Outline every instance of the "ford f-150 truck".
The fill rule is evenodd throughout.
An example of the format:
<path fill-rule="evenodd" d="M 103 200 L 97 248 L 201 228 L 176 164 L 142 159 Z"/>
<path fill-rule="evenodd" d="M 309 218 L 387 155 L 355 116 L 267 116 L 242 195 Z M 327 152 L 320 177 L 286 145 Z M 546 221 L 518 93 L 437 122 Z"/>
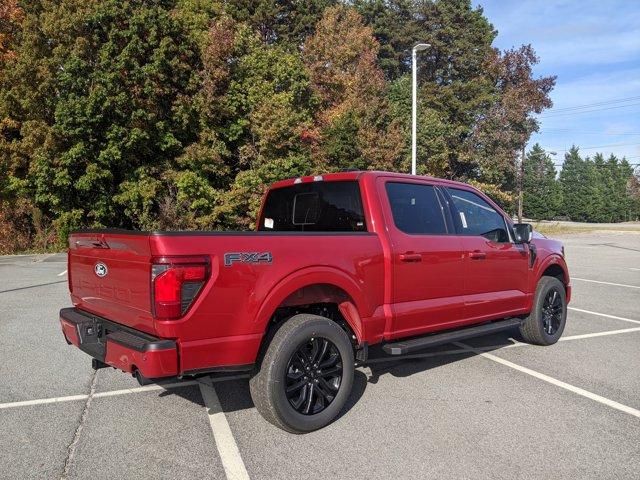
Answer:
<path fill-rule="evenodd" d="M 571 287 L 562 244 L 534 232 L 529 224 L 515 224 L 491 199 L 469 185 L 441 179 L 384 172 L 344 172 L 286 180 L 273 184 L 265 196 L 255 232 L 138 232 L 122 230 L 90 230 L 74 232 L 69 238 L 68 279 L 73 307 L 60 310 L 60 323 L 66 340 L 91 356 L 94 369 L 111 366 L 134 375 L 141 383 L 168 377 L 181 378 L 225 372 L 251 372 L 250 389 L 255 406 L 268 421 L 290 432 L 306 432 L 323 427 L 336 417 L 351 392 L 355 365 L 365 363 L 371 345 L 381 354 L 403 355 L 420 349 L 517 327 L 524 341 L 544 346 L 556 343 L 564 330 Z"/>

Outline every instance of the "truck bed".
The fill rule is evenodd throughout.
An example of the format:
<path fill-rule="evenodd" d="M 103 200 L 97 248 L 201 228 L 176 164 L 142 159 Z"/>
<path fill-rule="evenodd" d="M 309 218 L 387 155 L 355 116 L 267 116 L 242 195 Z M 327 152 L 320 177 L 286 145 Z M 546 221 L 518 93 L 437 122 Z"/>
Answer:
<path fill-rule="evenodd" d="M 325 274 L 327 283 L 336 284 L 336 278 L 347 287 L 355 284 L 362 295 L 354 300 L 362 317 L 370 317 L 383 302 L 383 252 L 378 236 L 369 232 L 329 233 L 302 232 L 141 232 L 121 230 L 86 230 L 73 233 L 69 240 L 69 279 L 72 301 L 76 308 L 160 338 L 178 339 L 181 372 L 205 369 L 209 365 L 235 365 L 252 363 L 273 307 L 286 299 L 277 287 L 282 282 L 289 282 L 292 295 L 297 284 L 304 286 L 305 270 L 313 267 L 316 284 Z M 164 257 L 207 257 L 210 267 L 210 277 L 186 314 L 178 320 L 158 320 L 153 316 L 151 279 L 153 263 Z M 289 303 L 305 302 L 305 293 L 297 292 L 298 298 L 289 299 Z M 103 276 L 97 275 L 102 272 L 103 264 L 107 273 Z"/>

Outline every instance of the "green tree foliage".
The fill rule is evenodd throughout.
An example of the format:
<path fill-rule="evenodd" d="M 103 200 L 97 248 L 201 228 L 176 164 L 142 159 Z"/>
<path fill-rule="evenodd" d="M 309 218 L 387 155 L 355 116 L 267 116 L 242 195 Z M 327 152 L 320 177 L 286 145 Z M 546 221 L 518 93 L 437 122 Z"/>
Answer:
<path fill-rule="evenodd" d="M 0 9 L 0 234 L 6 239 L 0 250 L 64 244 L 68 230 L 83 226 L 185 229 L 251 228 L 266 185 L 280 178 L 352 168 L 408 171 L 410 159 L 410 47 L 420 40 L 433 46 L 420 54 L 418 155 L 419 172 L 474 182 L 505 205 L 512 200 L 515 158 L 537 126 L 531 115 L 549 106 L 554 77 L 534 78 L 532 68 L 538 60 L 529 45 L 502 52 L 492 46 L 496 33 L 480 7 L 473 7 L 470 0 L 358 0 L 351 2 L 328 0 L 207 1 L 203 0 L 32 0 L 6 0 Z M 588 174 L 595 178 L 608 168 L 618 173 L 602 184 L 600 192 L 635 188 L 628 171 L 607 161 Z M 604 216 L 620 216 L 625 207 L 603 202 Z M 601 207 L 591 206 L 584 219 Z"/>
<path fill-rule="evenodd" d="M 316 24 L 322 17 L 325 9 L 339 3 L 335 0 L 237 0 L 232 2 L 223 2 L 225 13 L 235 20 L 247 24 L 260 35 L 261 40 L 267 43 L 279 43 L 286 48 L 296 49 L 301 47 L 307 37 L 313 33 Z"/>
<path fill-rule="evenodd" d="M 340 170 L 347 168 L 365 169 L 369 168 L 390 170 L 397 167 L 396 162 L 403 147 L 402 137 L 398 124 L 391 115 L 387 94 L 387 84 L 377 61 L 379 45 L 373 36 L 371 28 L 365 25 L 362 17 L 353 9 L 342 6 L 327 8 L 322 19 L 318 24 L 315 33 L 304 45 L 305 61 L 313 87 L 320 100 L 320 108 L 316 115 L 316 129 L 313 133 L 317 160 L 325 171 Z"/>
<path fill-rule="evenodd" d="M 84 225 L 97 226 L 121 225 L 131 227 L 153 224 L 155 200 L 162 190 L 162 179 L 184 147 L 195 138 L 195 125 L 190 98 L 196 91 L 193 73 L 199 69 L 198 45 L 191 43 L 162 1 L 137 2 L 113 0 L 98 2 L 63 1 L 51 2 L 42 0 L 26 8 L 21 41 L 16 48 L 16 56 L 4 73 L 0 107 L 4 118 L 11 124 L 11 130 L 3 132 L 2 148 L 17 152 L 9 166 L 9 184 L 16 193 L 29 197 L 54 224 L 63 240 L 68 230 Z"/>
<path fill-rule="evenodd" d="M 552 159 L 539 144 L 535 144 L 525 157 L 523 186 L 524 196 L 524 212 L 525 216 L 536 219 L 551 219 L 560 214 L 562 200 L 560 186 L 556 179 L 557 173 Z"/>
<path fill-rule="evenodd" d="M 596 154 L 592 159 L 588 157 L 584 159 L 580 156 L 578 148 L 574 146 L 567 152 L 559 179 L 559 183 L 562 194 L 561 213 L 575 221 L 598 222 L 616 222 L 636 219 L 638 216 L 636 206 L 639 198 L 638 193 L 633 187 L 638 181 L 633 174 L 633 170 L 625 159 L 621 161 L 612 155 L 605 161 L 602 154 Z"/>

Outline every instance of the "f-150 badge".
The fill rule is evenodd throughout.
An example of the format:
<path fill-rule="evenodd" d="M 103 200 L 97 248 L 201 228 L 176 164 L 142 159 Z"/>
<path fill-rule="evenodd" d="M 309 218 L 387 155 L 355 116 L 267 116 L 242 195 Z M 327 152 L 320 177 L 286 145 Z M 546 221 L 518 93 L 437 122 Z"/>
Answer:
<path fill-rule="evenodd" d="M 230 252 L 224 254 L 224 262 L 225 266 L 231 266 L 237 262 L 255 264 L 271 264 L 273 260 L 272 252 Z"/>

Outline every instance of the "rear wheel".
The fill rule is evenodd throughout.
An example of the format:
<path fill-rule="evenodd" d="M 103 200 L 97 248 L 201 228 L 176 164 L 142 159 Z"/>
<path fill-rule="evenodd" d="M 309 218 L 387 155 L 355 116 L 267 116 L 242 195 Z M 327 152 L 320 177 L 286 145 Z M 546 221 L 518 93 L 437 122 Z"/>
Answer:
<path fill-rule="evenodd" d="M 250 390 L 255 406 L 265 419 L 282 429 L 295 433 L 304 433 L 324 427 L 336 417 L 344 405 L 350 393 L 354 374 L 354 355 L 352 345 L 346 332 L 333 321 L 316 315 L 300 314 L 290 318 L 275 334 L 267 349 L 258 372 L 250 381 Z"/>
<path fill-rule="evenodd" d="M 529 316 L 525 321 L 520 328 L 520 332 L 525 341 L 529 343 L 541 345 L 551 345 L 557 342 L 562 335 L 566 322 L 567 311 L 566 292 L 563 283 L 555 277 L 551 277 L 543 276 L 539 282 L 537 287 L 532 310 Z"/>

